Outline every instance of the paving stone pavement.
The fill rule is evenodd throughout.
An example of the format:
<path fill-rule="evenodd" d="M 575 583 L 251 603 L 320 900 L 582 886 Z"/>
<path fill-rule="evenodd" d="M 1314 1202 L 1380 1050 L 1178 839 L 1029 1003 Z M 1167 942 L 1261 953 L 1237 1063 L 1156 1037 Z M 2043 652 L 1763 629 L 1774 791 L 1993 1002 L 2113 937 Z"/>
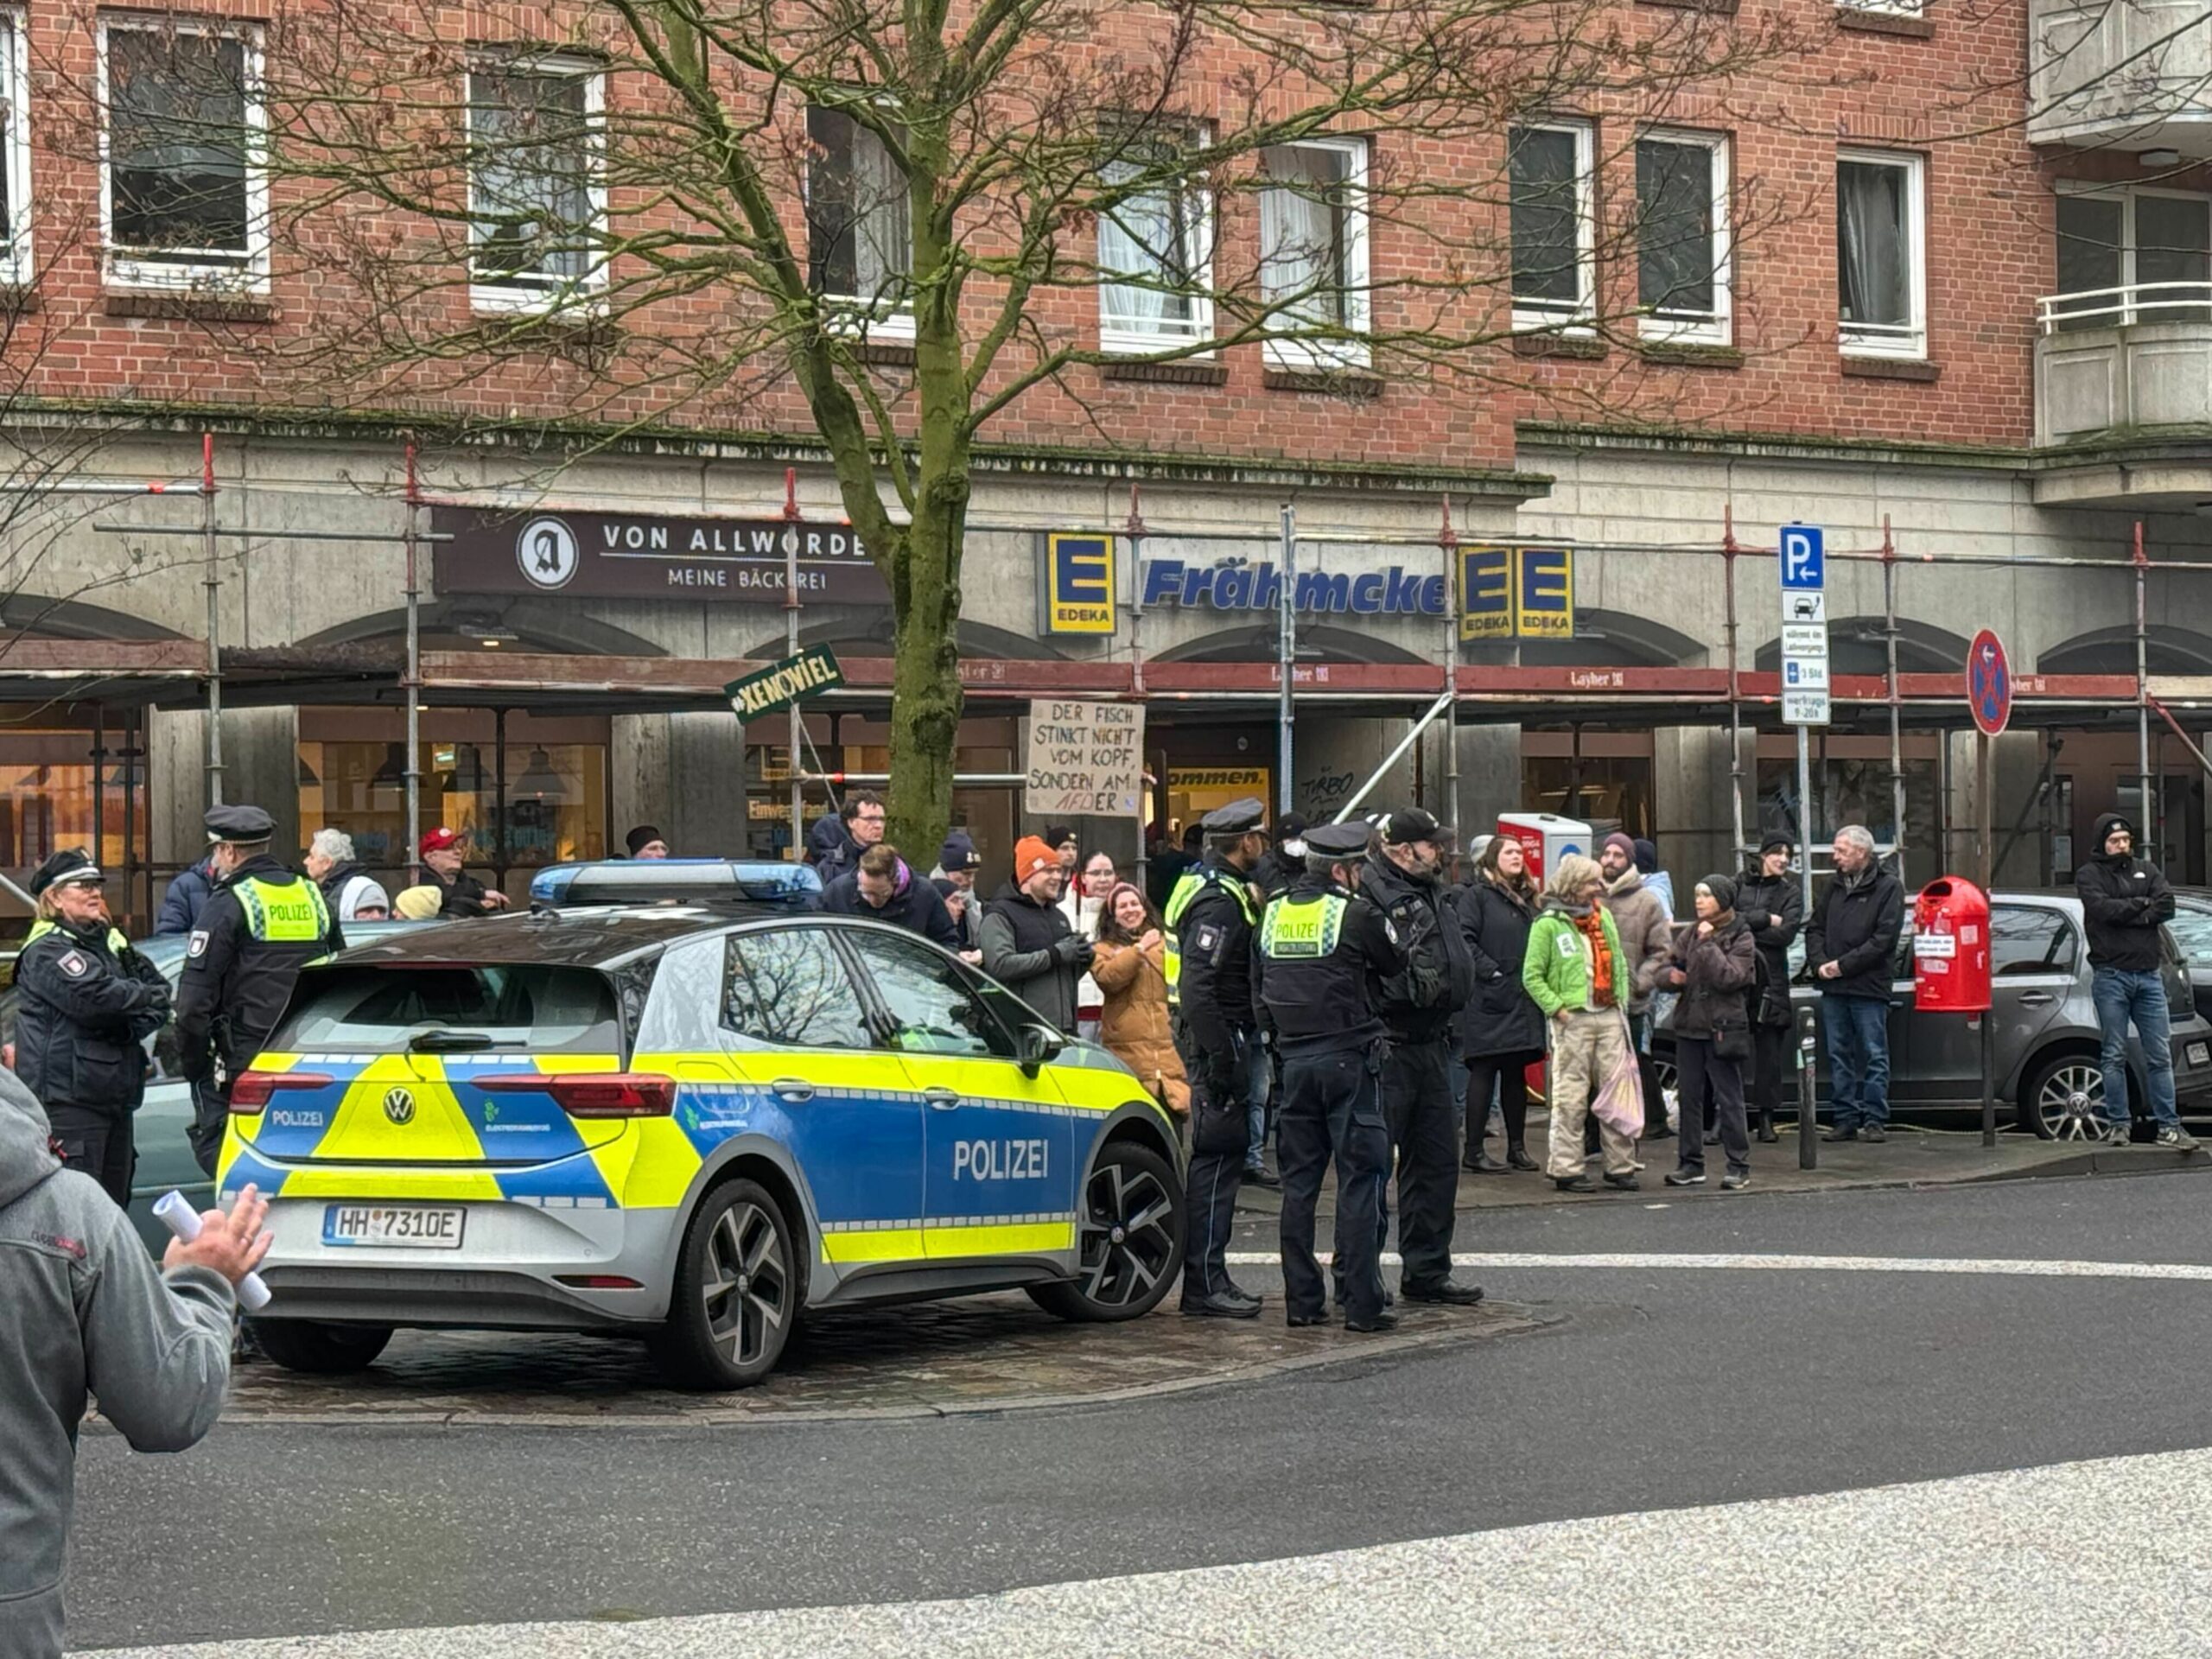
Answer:
<path fill-rule="evenodd" d="M 1531 1330 L 1551 1318 L 1514 1305 L 1403 1308 L 1397 1332 L 1358 1337 L 1333 1325 L 1289 1331 L 1274 1300 L 1257 1320 L 1185 1319 L 1173 1306 L 1128 1324 L 1079 1325 L 1055 1319 L 1018 1294 L 810 1315 L 769 1382 L 750 1391 L 697 1395 L 664 1388 L 641 1344 L 630 1340 L 567 1334 L 401 1332 L 370 1370 L 327 1379 L 288 1372 L 264 1359 L 236 1368 L 225 1423 L 264 1421 L 467 1425 L 723 1423 L 954 1414 L 1100 1401 L 1207 1386 L 1317 1364 L 1349 1362 Z"/>

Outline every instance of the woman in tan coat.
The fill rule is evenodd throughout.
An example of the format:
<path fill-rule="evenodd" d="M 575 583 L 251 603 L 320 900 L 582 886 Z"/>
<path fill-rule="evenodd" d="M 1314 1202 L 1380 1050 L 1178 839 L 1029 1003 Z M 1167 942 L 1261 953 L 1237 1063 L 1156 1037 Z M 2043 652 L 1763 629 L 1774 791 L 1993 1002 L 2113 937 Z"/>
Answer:
<path fill-rule="evenodd" d="M 1179 1119 L 1188 1115 L 1190 1093 L 1182 1063 L 1173 1042 L 1165 972 L 1165 946 L 1159 918 L 1142 890 L 1124 881 L 1112 888 L 1098 917 L 1096 942 L 1090 972 L 1103 997 L 1099 1041 L 1134 1071 L 1149 1090 Z"/>

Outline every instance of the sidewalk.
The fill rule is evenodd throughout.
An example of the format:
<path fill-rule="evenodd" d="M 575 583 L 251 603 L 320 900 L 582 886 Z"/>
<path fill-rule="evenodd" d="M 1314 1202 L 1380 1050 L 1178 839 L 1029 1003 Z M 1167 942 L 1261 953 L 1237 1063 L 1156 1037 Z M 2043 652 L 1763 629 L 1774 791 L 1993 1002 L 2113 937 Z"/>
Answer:
<path fill-rule="evenodd" d="M 1939 1185 L 2084 1174 L 2128 1175 L 2212 1171 L 2212 1155 L 2203 1147 L 2181 1154 L 2150 1144 L 2115 1147 L 2079 1141 L 2048 1141 L 2005 1130 L 1994 1147 L 1984 1147 L 1979 1130 L 1935 1130 L 1891 1124 L 1886 1143 L 1819 1143 L 1817 1169 L 1800 1169 L 1795 1123 L 1784 1123 L 1777 1144 L 1752 1144 L 1751 1192 L 1804 1192 L 1914 1185 Z M 1456 1209 L 1465 1212 L 1498 1207 L 1618 1202 L 1624 1194 L 1602 1185 L 1595 1194 L 1562 1194 L 1541 1171 L 1479 1174 L 1461 1171 Z M 1642 1194 L 1668 1198 L 1736 1198 L 1719 1186 L 1725 1163 L 1718 1146 L 1707 1148 L 1707 1185 L 1699 1188 L 1668 1189 L 1662 1177 L 1675 1166 L 1675 1143 L 1671 1139 L 1639 1142 Z M 1279 1191 L 1245 1185 L 1236 1202 L 1239 1212 L 1271 1215 L 1281 1212 Z M 1541 1166 L 1546 1159 L 1546 1129 L 1531 1124 L 1528 1148 Z M 1587 1172 L 1597 1181 L 1601 1166 L 1592 1160 Z M 1324 1210 L 1328 1209 L 1333 1180 L 1325 1185 Z"/>

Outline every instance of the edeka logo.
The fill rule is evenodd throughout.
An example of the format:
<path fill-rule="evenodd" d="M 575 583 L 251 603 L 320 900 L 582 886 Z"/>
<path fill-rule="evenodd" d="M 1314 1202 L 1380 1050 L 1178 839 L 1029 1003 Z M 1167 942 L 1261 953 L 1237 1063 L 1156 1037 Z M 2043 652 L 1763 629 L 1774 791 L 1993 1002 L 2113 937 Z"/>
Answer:
<path fill-rule="evenodd" d="M 1445 614 L 1446 589 L 1443 575 L 1424 575 L 1395 564 L 1382 571 L 1357 574 L 1306 572 L 1296 576 L 1293 594 L 1294 610 L 1304 614 Z M 1223 568 L 1165 558 L 1144 563 L 1144 603 L 1148 607 L 1173 606 L 1223 610 L 1275 611 L 1281 604 L 1281 577 L 1272 563 Z"/>

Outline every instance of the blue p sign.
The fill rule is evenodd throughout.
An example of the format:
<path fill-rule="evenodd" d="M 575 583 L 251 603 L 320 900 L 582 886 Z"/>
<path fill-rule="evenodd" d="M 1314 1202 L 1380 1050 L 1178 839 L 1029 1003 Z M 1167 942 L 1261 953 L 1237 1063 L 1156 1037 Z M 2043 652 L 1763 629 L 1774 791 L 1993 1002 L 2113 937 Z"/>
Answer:
<path fill-rule="evenodd" d="M 1824 533 L 1820 528 L 1799 523 L 1782 527 L 1780 547 L 1781 586 L 1786 590 L 1819 590 L 1824 588 Z"/>

